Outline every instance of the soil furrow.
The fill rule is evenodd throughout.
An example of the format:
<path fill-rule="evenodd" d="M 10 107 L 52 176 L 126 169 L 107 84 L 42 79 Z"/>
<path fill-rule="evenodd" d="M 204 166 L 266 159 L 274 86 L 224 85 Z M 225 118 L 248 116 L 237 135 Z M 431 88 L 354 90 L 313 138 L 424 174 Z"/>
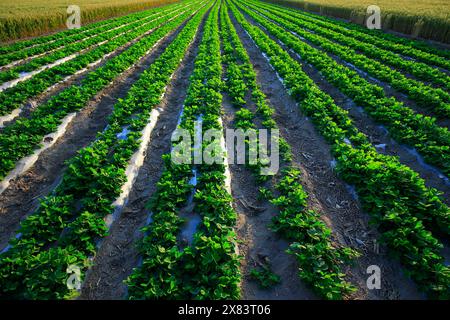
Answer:
<path fill-rule="evenodd" d="M 242 298 L 252 300 L 269 300 L 276 299 L 291 300 L 296 299 L 309 300 L 317 298 L 305 284 L 301 282 L 298 276 L 298 266 L 294 257 L 284 252 L 288 249 L 289 243 L 268 228 L 273 218 L 278 214 L 278 210 L 266 200 L 258 200 L 259 188 L 258 183 L 250 170 L 241 164 L 230 164 L 232 194 L 233 198 L 233 206 L 238 215 L 237 231 L 239 242 L 239 252 L 244 257 L 241 261 L 242 274 L 243 274 L 241 290 Z M 261 289 L 256 282 L 250 279 L 250 271 L 269 260 L 274 273 L 280 276 L 281 283 L 269 289 Z M 224 112 L 223 118 L 224 128 L 234 128 L 233 123 L 236 110 L 231 105 L 228 95 L 224 93 L 224 97 L 222 105 Z"/>
<path fill-rule="evenodd" d="M 185 99 L 190 75 L 194 67 L 194 59 L 197 53 L 200 40 L 203 33 L 203 21 L 198 32 L 179 68 L 175 73 L 170 84 L 168 85 L 162 101 L 158 107 L 162 110 L 152 134 L 149 147 L 142 167 L 134 184 L 127 204 L 120 215 L 111 227 L 110 234 L 103 241 L 94 260 L 94 265 L 87 273 L 82 288 L 80 299 L 123 299 L 127 293 L 127 287 L 123 282 L 139 262 L 139 255 L 135 244 L 142 236 L 140 228 L 144 226 L 150 213 L 146 208 L 146 204 L 156 189 L 156 185 L 162 173 L 163 164 L 162 155 L 170 152 L 171 136 L 177 125 L 179 116 Z"/>
<path fill-rule="evenodd" d="M 257 78 L 262 90 L 267 96 L 271 104 L 275 109 L 274 117 L 281 130 L 281 134 L 291 146 L 294 157 L 293 162 L 303 170 L 302 183 L 310 197 L 311 207 L 317 209 L 323 214 L 323 220 L 330 226 L 337 241 L 343 245 L 356 247 L 363 255 L 356 262 L 355 266 L 349 270 L 350 280 L 358 285 L 359 291 L 356 298 L 379 299 L 394 299 L 399 298 L 420 299 L 421 297 L 413 283 L 402 274 L 400 264 L 388 258 L 385 248 L 377 244 L 378 232 L 368 225 L 369 216 L 361 210 L 360 205 L 345 183 L 337 177 L 330 164 L 333 160 L 329 146 L 316 130 L 308 118 L 304 116 L 295 102 L 289 95 L 278 78 L 276 73 L 245 31 L 231 15 L 232 20 L 257 72 Z M 365 283 L 367 278 L 366 268 L 371 265 L 378 265 L 382 271 L 382 286 L 380 290 L 368 290 Z"/>

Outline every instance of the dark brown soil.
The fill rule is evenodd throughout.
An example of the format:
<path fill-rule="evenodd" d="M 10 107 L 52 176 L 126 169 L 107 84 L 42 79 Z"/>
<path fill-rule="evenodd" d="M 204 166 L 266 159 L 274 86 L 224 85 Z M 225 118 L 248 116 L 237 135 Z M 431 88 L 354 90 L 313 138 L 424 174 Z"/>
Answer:
<path fill-rule="evenodd" d="M 184 23 L 181 27 L 170 33 L 159 42 L 149 54 L 141 59 L 131 68 L 115 79 L 112 84 L 100 92 L 78 113 L 73 121 L 69 124 L 65 133 L 53 146 L 42 153 L 34 166 L 20 177 L 12 181 L 8 189 L 0 195 L 0 249 L 4 248 L 9 240 L 16 232 L 21 220 L 38 208 L 39 199 L 49 194 L 59 182 L 66 167 L 64 162 L 74 156 L 78 150 L 88 145 L 94 140 L 97 133 L 103 130 L 107 123 L 107 118 L 118 99 L 124 98 L 134 82 L 138 80 L 141 73 L 158 57 L 184 26 Z"/>
<path fill-rule="evenodd" d="M 387 257 L 386 249 L 376 245 L 377 233 L 368 223 L 369 218 L 367 214 L 362 211 L 358 202 L 350 193 L 346 184 L 338 178 L 331 168 L 330 163 L 333 159 L 330 153 L 330 147 L 314 128 L 313 124 L 302 114 L 294 100 L 290 97 L 277 77 L 275 72 L 256 46 L 240 26 L 235 23 L 238 33 L 246 48 L 257 73 L 258 79 L 262 89 L 269 99 L 270 103 L 276 110 L 275 118 L 283 136 L 292 147 L 295 165 L 301 168 L 303 173 L 302 183 L 310 197 L 310 206 L 323 213 L 323 219 L 332 229 L 336 241 L 342 245 L 355 247 L 362 253 L 362 257 L 356 261 L 356 265 L 347 272 L 350 281 L 356 284 L 360 290 L 351 298 L 358 299 L 418 299 L 422 297 L 417 291 L 414 284 L 401 273 L 400 265 Z M 378 265 L 382 271 L 382 288 L 378 290 L 368 290 L 366 284 L 367 275 L 366 270 L 369 265 Z"/>
<path fill-rule="evenodd" d="M 162 173 L 163 164 L 162 155 L 170 151 L 172 133 L 175 129 L 185 98 L 190 76 L 194 66 L 194 59 L 197 53 L 203 27 L 201 26 L 194 41 L 167 89 L 162 102 L 158 107 L 162 110 L 151 137 L 150 143 L 144 163 L 140 170 L 130 195 L 129 202 L 111 228 L 110 233 L 103 241 L 94 260 L 94 265 L 87 273 L 82 288 L 80 299 L 93 299 L 97 300 L 110 299 L 124 299 L 127 294 L 127 287 L 123 282 L 138 264 L 139 256 L 136 246 L 136 241 L 142 237 L 140 230 L 145 224 L 150 212 L 144 207 L 156 190 L 156 185 Z"/>

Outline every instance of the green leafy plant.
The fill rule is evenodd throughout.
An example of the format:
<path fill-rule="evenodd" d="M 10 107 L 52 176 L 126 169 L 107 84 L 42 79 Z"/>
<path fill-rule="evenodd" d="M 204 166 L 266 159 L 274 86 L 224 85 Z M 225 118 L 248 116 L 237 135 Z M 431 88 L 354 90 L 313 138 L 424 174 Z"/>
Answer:
<path fill-rule="evenodd" d="M 250 270 L 250 278 L 256 280 L 261 288 L 266 289 L 270 288 L 280 283 L 281 279 L 279 275 L 273 273 L 269 264 L 264 264 L 259 268 L 255 268 Z"/>

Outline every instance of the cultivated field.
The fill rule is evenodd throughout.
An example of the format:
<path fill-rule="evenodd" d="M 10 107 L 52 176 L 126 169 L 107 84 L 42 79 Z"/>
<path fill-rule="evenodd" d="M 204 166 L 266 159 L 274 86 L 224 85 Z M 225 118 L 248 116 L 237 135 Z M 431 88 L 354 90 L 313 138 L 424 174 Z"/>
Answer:
<path fill-rule="evenodd" d="M 390 30 L 417 37 L 435 40 L 441 42 L 450 43 L 450 1 L 446 0 L 399 0 L 397 1 L 385 0 L 374 1 L 370 0 L 309 0 L 305 1 L 301 0 L 270 0 L 269 2 L 284 4 L 329 16 L 348 20 L 360 24 L 364 24 L 367 15 L 367 8 L 372 5 L 376 5 L 381 9 L 382 23 L 383 30 Z"/>
<path fill-rule="evenodd" d="M 83 25 L 96 21 L 126 14 L 137 11 L 175 2 L 175 0 L 79 0 L 75 1 L 61 0 L 2 0 L 0 3 L 0 42 L 7 42 L 13 40 L 34 36 L 38 36 L 66 28 L 67 13 L 66 11 L 69 5 L 78 5 L 81 10 L 81 21 Z"/>
<path fill-rule="evenodd" d="M 449 243 L 450 225 L 450 52 L 419 42 L 295 9 L 256 0 L 187 0 L 0 47 L 0 299 L 450 299 Z M 240 151 L 233 149 L 236 140 L 228 140 L 230 132 L 243 134 Z"/>

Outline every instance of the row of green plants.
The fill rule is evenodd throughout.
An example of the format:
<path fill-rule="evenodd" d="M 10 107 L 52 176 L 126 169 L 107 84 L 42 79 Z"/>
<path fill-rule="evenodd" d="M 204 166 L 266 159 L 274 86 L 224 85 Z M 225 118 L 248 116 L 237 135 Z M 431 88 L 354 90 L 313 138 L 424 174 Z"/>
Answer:
<path fill-rule="evenodd" d="M 38 37 L 13 43 L 0 46 L 0 56 L 22 50 L 24 49 L 41 45 L 51 42 L 54 42 L 60 39 L 65 39 L 69 38 L 73 35 L 83 34 L 89 32 L 90 30 L 108 26 L 118 21 L 122 21 L 125 19 L 138 19 L 142 16 L 148 15 L 160 9 L 149 9 L 151 10 L 142 11 L 138 12 L 125 16 L 118 17 L 89 24 L 78 29 L 68 29 L 60 32 L 45 36 Z"/>
<path fill-rule="evenodd" d="M 146 233 L 139 247 L 144 260 L 141 267 L 136 268 L 127 280 L 129 299 L 239 299 L 239 284 L 240 280 L 239 259 L 236 250 L 236 236 L 234 229 L 237 217 L 231 205 L 231 196 L 225 186 L 225 167 L 224 163 L 204 164 L 175 164 L 171 158 L 171 154 L 164 155 L 165 167 L 150 205 L 152 222 L 142 230 Z M 210 129 L 222 129 L 220 118 L 222 95 L 220 43 L 218 29 L 218 14 L 219 2 L 216 2 L 204 25 L 203 37 L 200 44 L 189 86 L 179 127 L 188 130 L 193 136 L 195 120 L 202 119 L 202 131 Z M 178 214 L 181 208 L 188 205 L 188 199 L 193 195 L 194 207 L 192 211 L 200 215 L 201 221 L 194 234 L 192 243 L 183 247 L 178 238 L 184 221 Z M 198 179 L 196 184 L 189 182 L 195 172 Z M 216 151 L 220 157 L 226 156 L 220 147 Z M 182 142 L 175 142 L 175 147 Z"/>
<path fill-rule="evenodd" d="M 343 180 L 354 186 L 364 210 L 370 214 L 372 222 L 380 232 L 380 242 L 388 247 L 392 255 L 400 260 L 409 276 L 417 283 L 420 288 L 432 297 L 446 299 L 450 297 L 450 278 L 449 267 L 445 265 L 442 253 L 443 245 L 435 236 L 447 236 L 450 232 L 450 210 L 440 199 L 440 194 L 437 190 L 426 187 L 423 179 L 415 172 L 398 161 L 395 157 L 379 154 L 369 141 L 367 137 L 357 130 L 346 111 L 337 106 L 329 95 L 322 91 L 302 70 L 302 66 L 265 33 L 260 28 L 249 23 L 233 2 L 229 2 L 232 11 L 239 24 L 245 29 L 260 49 L 268 58 L 270 63 L 282 79 L 291 96 L 297 101 L 302 111 L 311 118 L 317 129 L 331 145 L 332 153 L 336 160 L 336 171 Z"/>
<path fill-rule="evenodd" d="M 144 12 L 137 16 L 128 17 L 128 16 L 124 17 L 118 21 L 111 24 L 105 26 L 101 26 L 94 28 L 82 33 L 78 33 L 68 37 L 63 38 L 57 41 L 52 42 L 42 45 L 29 48 L 12 53 L 0 55 L 0 66 L 4 66 L 12 62 L 21 60 L 29 57 L 33 57 L 37 55 L 44 54 L 56 49 L 67 46 L 67 45 L 81 41 L 93 36 L 100 34 L 115 27 L 135 21 L 143 19 L 148 16 L 157 13 L 161 11 L 157 11 L 153 10 L 152 12 Z"/>
<path fill-rule="evenodd" d="M 413 61 L 404 58 L 390 51 L 356 39 L 351 36 L 344 35 L 338 32 L 333 31 L 309 21 L 302 19 L 302 15 L 296 15 L 291 10 L 283 9 L 261 2 L 247 2 L 247 4 L 252 4 L 252 7 L 256 7 L 272 13 L 309 31 L 316 34 L 339 43 L 360 53 L 364 53 L 368 57 L 378 60 L 395 69 L 399 69 L 415 77 L 420 80 L 427 81 L 441 87 L 445 90 L 450 90 L 450 78 L 446 73 L 439 70 L 439 69 L 417 61 Z M 437 91 L 435 95 L 442 96 L 448 103 L 450 100 L 450 96 L 444 91 Z M 405 82 L 405 77 L 400 76 L 395 72 L 391 78 L 401 80 L 401 82 Z M 316 44 L 321 45 L 320 37 L 318 38 L 306 38 Z M 380 69 L 378 64 L 375 64 L 373 68 Z M 407 92 L 401 85 L 398 89 Z M 415 84 L 415 81 L 411 81 L 409 85 Z M 396 87 L 397 81 L 392 84 Z M 298 34 L 303 36 L 303 32 Z M 385 77 L 381 80 L 390 78 Z M 385 72 L 389 71 L 387 68 Z"/>
<path fill-rule="evenodd" d="M 191 13 L 185 12 L 157 29 L 152 33 L 144 37 L 120 54 L 109 60 L 105 64 L 89 74 L 78 84 L 72 85 L 52 97 L 45 103 L 38 106 L 28 118 L 19 118 L 12 124 L 4 128 L 0 135 L 0 179 L 4 178 L 15 166 L 16 162 L 22 158 L 33 153 L 39 147 L 44 136 L 56 131 L 64 117 L 83 108 L 90 99 L 107 86 L 117 77 L 129 68 L 148 52 L 157 42 L 182 24 Z"/>
<path fill-rule="evenodd" d="M 158 11 L 140 18 L 135 19 L 128 21 L 121 21 L 108 26 L 102 27 L 102 31 L 90 37 L 87 37 L 77 42 L 69 44 L 50 53 L 48 55 L 40 56 L 17 66 L 12 67 L 4 71 L 0 72 L 0 83 L 13 80 L 19 78 L 21 72 L 30 72 L 44 66 L 52 63 L 60 59 L 62 59 L 86 49 L 105 41 L 108 41 L 119 35 L 134 29 L 135 28 L 150 22 L 155 18 L 155 16 L 161 15 L 162 11 Z"/>
<path fill-rule="evenodd" d="M 264 28 L 269 33 L 279 39 L 286 46 L 294 51 L 304 60 L 316 68 L 328 81 L 365 110 L 375 121 L 386 126 L 391 136 L 398 141 L 416 149 L 423 157 L 425 161 L 441 170 L 444 175 L 450 177 L 450 133 L 447 128 L 437 126 L 435 118 L 419 114 L 392 97 L 387 97 L 382 87 L 372 84 L 359 75 L 356 71 L 338 63 L 325 53 L 312 47 L 286 30 L 244 6 L 240 5 L 241 9 Z"/>
<path fill-rule="evenodd" d="M 22 106 L 27 100 L 36 96 L 44 92 L 53 85 L 63 80 L 67 77 L 75 74 L 79 71 L 87 67 L 92 63 L 99 61 L 105 57 L 105 55 L 111 54 L 116 50 L 121 47 L 162 25 L 171 19 L 170 14 L 173 10 L 164 11 L 167 14 L 158 18 L 150 23 L 136 28 L 130 32 L 121 35 L 105 43 L 98 46 L 92 50 L 78 56 L 55 67 L 43 71 L 35 75 L 31 78 L 19 83 L 12 87 L 0 92 L 0 116 L 9 114 L 12 111 Z"/>
<path fill-rule="evenodd" d="M 368 44 L 372 44 L 403 55 L 408 56 L 428 64 L 437 66 L 445 69 L 450 70 L 450 53 L 448 50 L 438 49 L 422 41 L 409 39 L 391 34 L 384 31 L 376 30 L 372 30 L 356 24 L 326 17 L 320 15 L 298 10 L 290 9 L 291 13 L 301 15 L 301 18 L 318 24 L 327 28 L 352 37 Z M 283 6 L 275 5 L 279 8 L 287 8 Z"/>
<path fill-rule="evenodd" d="M 91 145 L 82 149 L 68 163 L 68 168 L 63 177 L 62 181 L 52 194 L 42 199 L 39 208 L 22 223 L 19 231 L 21 236 L 10 241 L 10 249 L 0 255 L 0 298 L 31 299 L 68 299 L 76 297 L 78 292 L 66 285 L 69 275 L 66 270 L 73 265 L 80 269 L 80 282 L 91 264 L 96 252 L 98 240 L 106 236 L 108 231 L 104 218 L 114 212 L 113 202 L 121 194 L 121 187 L 127 180 L 125 172 L 130 160 L 141 144 L 142 131 L 148 124 L 151 112 L 160 102 L 165 89 L 191 43 L 207 7 L 202 6 L 187 23 L 183 29 L 164 51 L 140 77 L 128 92 L 126 98 L 115 104 L 113 112 L 108 119 L 108 125 Z M 124 128 L 128 128 L 128 132 L 125 138 L 120 135 Z"/>
<path fill-rule="evenodd" d="M 291 160 L 292 154 L 290 148 L 283 150 L 284 168 L 275 187 L 278 194 L 273 193 L 264 187 L 263 195 L 281 211 L 275 216 L 271 225 L 271 229 L 290 242 L 288 253 L 293 254 L 298 262 L 299 266 L 299 277 L 309 285 L 321 297 L 327 299 L 341 299 L 357 289 L 346 281 L 343 266 L 359 254 L 349 248 L 339 247 L 332 243 L 331 231 L 320 218 L 320 214 L 312 210 L 307 209 L 307 195 L 300 182 L 300 171 L 292 166 Z M 256 80 L 256 75 L 247 53 L 243 46 L 229 17 L 227 8 L 222 5 L 221 16 L 221 28 L 224 54 L 223 58 L 226 66 L 227 85 L 225 89 L 232 98 L 233 106 L 238 109 L 236 113 L 235 127 L 245 131 L 254 127 L 255 119 L 259 116 L 262 120 L 262 126 L 266 129 L 278 129 L 276 122 L 272 119 L 273 109 L 267 104 L 265 94 L 261 91 Z M 246 106 L 245 96 L 251 92 L 251 99 L 256 107 L 255 112 L 251 112 Z M 260 171 L 252 171 L 258 176 Z"/>
<path fill-rule="evenodd" d="M 282 18 L 284 14 L 279 14 L 273 15 L 263 9 L 256 7 L 256 10 L 272 21 L 281 26 L 296 33 L 296 35 L 300 36 L 328 52 L 337 56 L 370 75 L 390 84 L 394 88 L 408 95 L 410 99 L 416 102 L 419 106 L 430 109 L 440 116 L 446 118 L 450 117 L 450 95 L 445 91 L 439 88 L 433 88 L 419 81 L 408 78 L 401 73 L 381 63 L 356 52 L 347 45 L 345 46 L 331 41 L 324 37 L 318 35 L 319 32 L 313 33 L 304 30 L 302 25 L 296 19 L 289 20 Z M 401 61 L 415 65 L 416 63 L 408 62 L 398 57 L 400 61 L 396 61 L 397 65 L 401 65 Z M 365 43 L 360 45 L 366 47 Z M 249 5 L 252 9 L 255 7 Z M 446 81 L 449 86 L 450 82 Z"/>

